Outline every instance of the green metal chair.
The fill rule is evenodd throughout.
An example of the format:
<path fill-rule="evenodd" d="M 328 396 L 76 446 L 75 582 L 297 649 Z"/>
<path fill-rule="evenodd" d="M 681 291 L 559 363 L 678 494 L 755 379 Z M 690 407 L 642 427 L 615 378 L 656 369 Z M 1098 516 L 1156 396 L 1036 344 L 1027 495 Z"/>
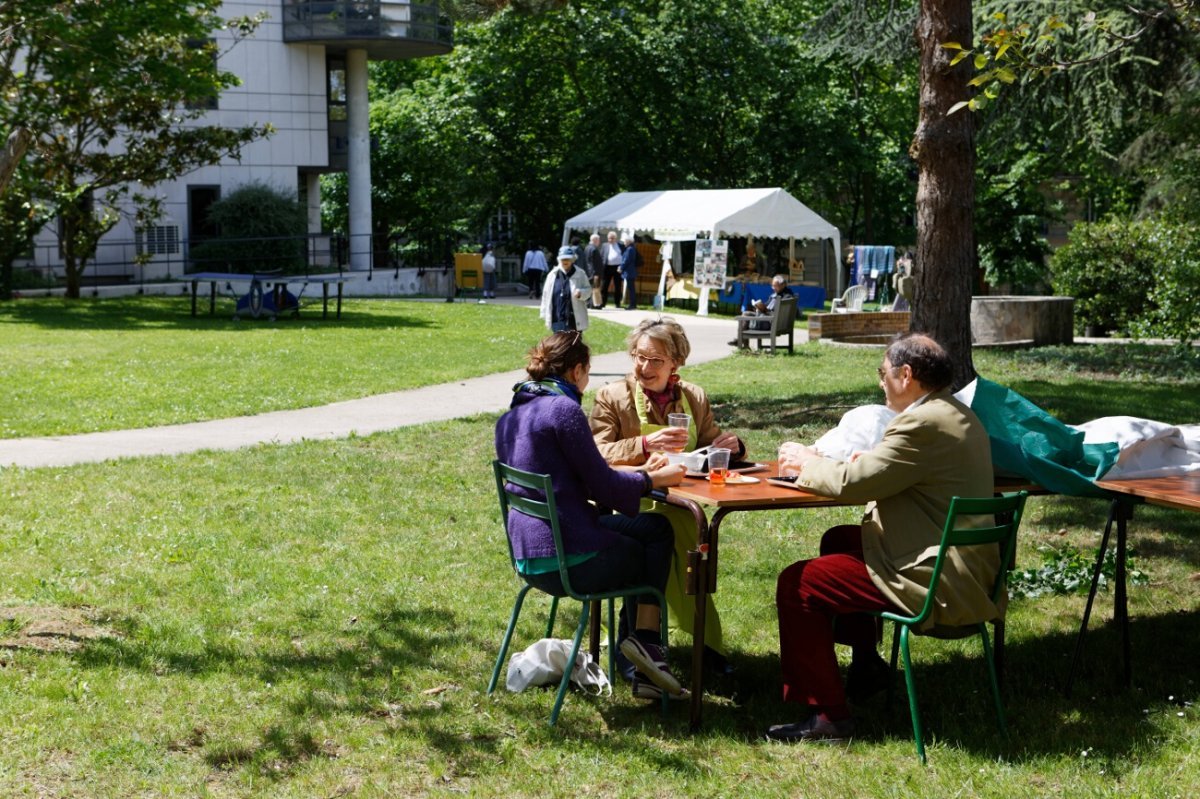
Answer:
<path fill-rule="evenodd" d="M 1001 565 L 991 592 L 993 602 L 997 601 L 1006 589 L 1006 575 L 1015 551 L 1017 530 L 1023 513 L 1027 492 L 1023 491 L 994 498 L 952 498 L 925 603 L 917 616 L 906 616 L 884 611 L 876 614 L 886 621 L 895 622 L 890 668 L 895 671 L 898 651 L 902 652 L 905 680 L 917 753 L 922 763 L 927 762 L 910 656 L 909 639 L 912 630 L 920 628 L 930 615 L 935 601 L 936 590 L 948 549 L 954 547 L 996 545 L 1000 547 Z M 934 637 L 957 638 L 978 634 L 982 643 L 998 720 L 1001 731 L 1007 733 L 995 662 L 986 622 L 959 628 L 941 629 L 928 633 Z M 991 527 L 959 527 L 959 518 L 991 515 L 997 520 Z"/>
<path fill-rule="evenodd" d="M 493 460 L 493 466 L 511 562 L 516 573 L 516 565 L 511 540 L 506 534 L 510 508 L 517 511 L 549 522 L 558 559 L 559 573 L 566 596 L 581 602 L 582 607 L 567 668 L 560 683 L 549 723 L 555 726 L 570 681 L 571 669 L 579 650 L 584 632 L 588 625 L 591 603 L 608 600 L 608 678 L 615 684 L 615 648 L 614 599 L 650 594 L 657 598 L 663 611 L 661 615 L 661 634 L 664 648 L 667 642 L 667 617 L 665 600 L 661 592 L 650 586 L 625 586 L 611 591 L 598 593 L 579 593 L 571 587 L 567 568 L 562 558 L 563 546 L 558 514 L 550 475 L 526 472 Z M 488 694 L 494 693 L 526 595 L 534 586 L 526 583 L 518 593 L 488 687 Z M 557 612 L 559 596 L 552 596 L 545 637 L 551 637 Z M 510 485 L 532 490 L 546 499 L 539 500 L 521 496 L 513 491 Z M 662 713 L 666 716 L 669 698 L 667 692 L 662 691 Z"/>

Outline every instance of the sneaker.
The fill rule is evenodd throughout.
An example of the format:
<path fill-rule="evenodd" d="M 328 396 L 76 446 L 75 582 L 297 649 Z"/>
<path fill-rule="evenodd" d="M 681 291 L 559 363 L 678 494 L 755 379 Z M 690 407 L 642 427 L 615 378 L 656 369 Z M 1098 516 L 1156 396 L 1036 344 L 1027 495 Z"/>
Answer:
<path fill-rule="evenodd" d="M 642 674 L 635 672 L 632 678 L 632 691 L 634 698 L 657 701 L 661 699 L 662 690 Z M 685 687 L 677 694 L 667 694 L 671 700 L 685 700 L 690 698 L 690 693 Z"/>
<path fill-rule="evenodd" d="M 642 674 L 655 685 L 673 695 L 681 694 L 682 686 L 671 672 L 666 661 L 666 654 L 661 646 L 643 643 L 634 636 L 629 636 L 621 642 L 620 649 L 635 665 Z"/>

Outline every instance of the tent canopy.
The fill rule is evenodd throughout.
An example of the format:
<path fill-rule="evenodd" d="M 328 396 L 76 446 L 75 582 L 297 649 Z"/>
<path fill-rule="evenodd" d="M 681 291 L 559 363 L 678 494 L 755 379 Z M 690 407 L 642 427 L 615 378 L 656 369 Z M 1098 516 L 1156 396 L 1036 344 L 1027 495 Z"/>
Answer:
<path fill-rule="evenodd" d="M 832 241 L 835 263 L 841 250 L 839 230 L 781 188 L 698 190 L 673 190 L 620 193 L 566 221 L 562 243 L 567 245 L 572 231 L 597 231 L 609 229 L 644 235 L 660 241 L 681 241 L 699 237 L 728 238 L 751 236 L 766 238 L 791 238 Z"/>
<path fill-rule="evenodd" d="M 563 241 L 568 241 L 570 231 L 612 229 L 647 235 L 660 241 L 693 239 L 703 234 L 726 238 L 749 236 L 772 238 L 832 239 L 840 243 L 839 230 L 781 188 L 702 190 L 674 190 L 620 193 L 566 221 Z"/>

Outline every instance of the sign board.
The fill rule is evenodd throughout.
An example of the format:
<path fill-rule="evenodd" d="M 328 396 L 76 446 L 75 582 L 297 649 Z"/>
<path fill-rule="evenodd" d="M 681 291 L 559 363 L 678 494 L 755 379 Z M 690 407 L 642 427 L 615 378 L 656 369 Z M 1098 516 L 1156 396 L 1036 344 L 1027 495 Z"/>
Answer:
<path fill-rule="evenodd" d="M 727 275 L 728 241 L 722 240 L 697 239 L 696 246 L 694 268 L 694 282 L 697 287 L 702 287 L 723 289 L 727 281 Z"/>

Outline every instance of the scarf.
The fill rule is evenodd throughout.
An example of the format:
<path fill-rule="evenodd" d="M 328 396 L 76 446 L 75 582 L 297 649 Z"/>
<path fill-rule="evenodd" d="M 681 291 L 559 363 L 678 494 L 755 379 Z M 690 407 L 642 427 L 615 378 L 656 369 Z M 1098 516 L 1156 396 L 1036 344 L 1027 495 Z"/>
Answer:
<path fill-rule="evenodd" d="M 514 385 L 514 397 L 509 407 L 515 407 L 518 395 L 524 393 L 531 394 L 535 396 L 550 396 L 554 395 L 567 396 L 582 405 L 582 395 L 576 386 L 558 376 L 552 376 L 540 381 L 529 380 Z"/>

